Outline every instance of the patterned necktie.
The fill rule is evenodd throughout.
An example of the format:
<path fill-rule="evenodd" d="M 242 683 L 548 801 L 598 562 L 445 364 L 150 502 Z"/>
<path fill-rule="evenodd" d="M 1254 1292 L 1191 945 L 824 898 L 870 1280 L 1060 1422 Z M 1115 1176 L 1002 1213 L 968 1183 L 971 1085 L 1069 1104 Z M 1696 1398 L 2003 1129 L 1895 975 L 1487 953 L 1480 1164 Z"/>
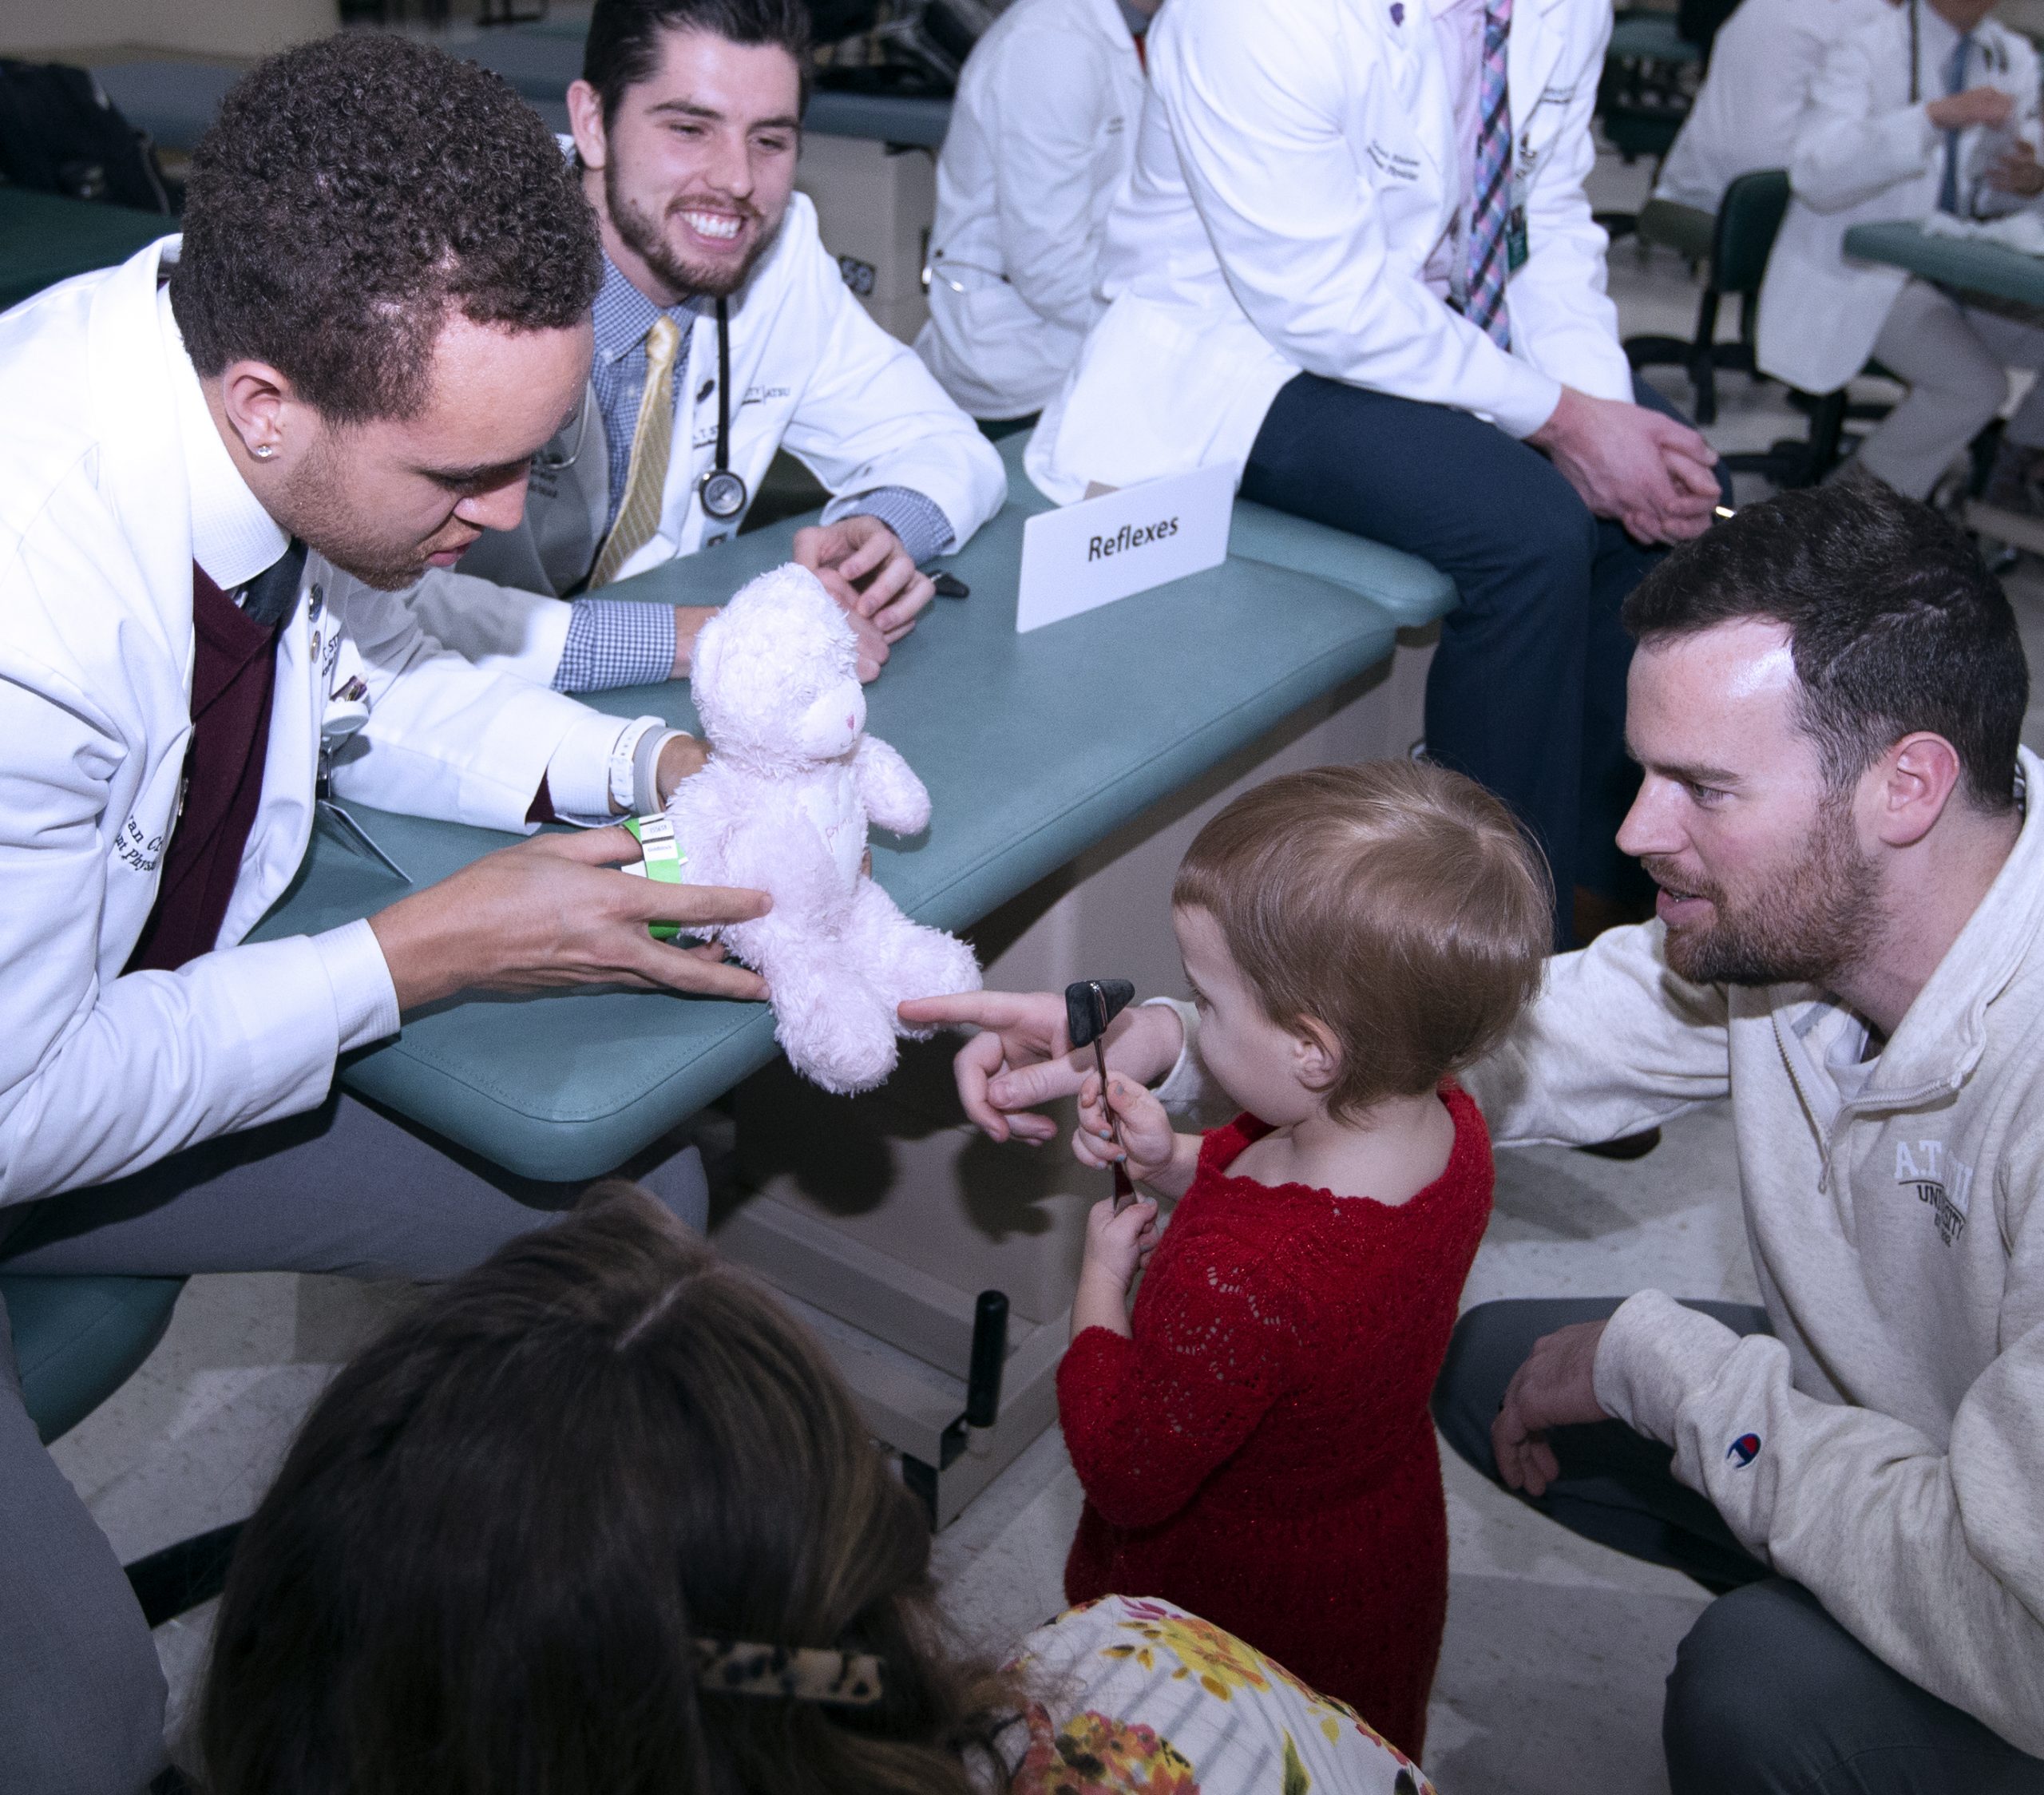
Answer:
<path fill-rule="evenodd" d="M 647 332 L 646 372 L 631 451 L 625 489 L 618 514 L 588 579 L 587 589 L 594 590 L 614 579 L 621 566 L 656 533 L 660 517 L 670 458 L 674 404 L 671 379 L 681 331 L 673 320 L 663 313 Z"/>
<path fill-rule="evenodd" d="M 1512 0 L 1490 0 L 1485 7 L 1480 93 L 1480 116 L 1472 173 L 1473 198 L 1468 220 L 1467 317 L 1505 351 L 1511 348 L 1510 327 L 1503 302 L 1509 272 L 1507 239 L 1511 205 L 1510 168 L 1513 150 L 1506 66 Z"/>
<path fill-rule="evenodd" d="M 1944 132 L 1945 154 L 1939 206 L 1943 212 L 1956 216 L 1959 213 L 1958 153 L 1961 132 L 1956 129 Z M 1950 97 L 1963 91 L 1968 54 L 1973 42 L 1971 33 L 1960 37 L 1951 53 L 1946 69 L 1946 93 Z"/>

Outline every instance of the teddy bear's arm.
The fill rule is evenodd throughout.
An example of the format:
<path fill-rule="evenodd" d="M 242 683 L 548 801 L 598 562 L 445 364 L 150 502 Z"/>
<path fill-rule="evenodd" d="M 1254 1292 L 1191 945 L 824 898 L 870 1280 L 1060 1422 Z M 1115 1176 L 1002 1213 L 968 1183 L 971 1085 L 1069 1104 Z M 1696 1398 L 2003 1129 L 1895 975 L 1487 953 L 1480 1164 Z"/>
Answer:
<path fill-rule="evenodd" d="M 905 836 L 918 833 L 929 823 L 931 804 L 926 788 L 897 751 L 873 736 L 866 735 L 857 750 L 853 766 L 859 794 L 871 821 L 889 832 Z"/>

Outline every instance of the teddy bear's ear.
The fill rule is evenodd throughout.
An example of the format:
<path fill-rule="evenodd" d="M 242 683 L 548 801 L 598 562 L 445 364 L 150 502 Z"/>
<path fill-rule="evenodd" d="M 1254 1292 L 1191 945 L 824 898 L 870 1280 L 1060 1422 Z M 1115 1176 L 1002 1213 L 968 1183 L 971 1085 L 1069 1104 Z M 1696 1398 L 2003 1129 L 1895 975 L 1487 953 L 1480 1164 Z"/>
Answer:
<path fill-rule="evenodd" d="M 763 586 L 770 582 L 775 598 L 790 624 L 799 620 L 805 627 L 821 629 L 832 636 L 849 628 L 840 608 L 812 571 L 790 562 L 766 575 L 754 584 Z"/>
<path fill-rule="evenodd" d="M 758 577 L 741 590 L 725 608 L 735 623 L 741 616 L 746 620 L 745 635 L 770 637 L 780 642 L 805 640 L 827 645 L 827 652 L 846 662 L 848 671 L 856 657 L 856 636 L 842 608 L 811 571 L 789 562 Z"/>
<path fill-rule="evenodd" d="M 790 620 L 788 594 L 793 584 L 785 576 L 797 573 L 829 603 L 827 593 L 808 572 L 791 564 L 755 577 L 738 592 L 704 624 L 693 649 L 691 683 L 698 691 L 715 684 L 720 670 L 731 653 L 744 653 L 749 644 L 755 648 L 773 637 L 786 634 Z"/>

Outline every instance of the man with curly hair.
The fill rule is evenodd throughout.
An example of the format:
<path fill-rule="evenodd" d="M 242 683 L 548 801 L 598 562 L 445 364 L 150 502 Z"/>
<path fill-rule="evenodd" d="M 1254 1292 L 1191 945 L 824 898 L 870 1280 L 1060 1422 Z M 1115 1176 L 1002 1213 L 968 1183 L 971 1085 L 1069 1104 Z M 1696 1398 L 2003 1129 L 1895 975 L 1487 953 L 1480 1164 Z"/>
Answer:
<path fill-rule="evenodd" d="M 584 405 L 540 458 L 524 523 L 477 544 L 455 576 L 428 579 L 410 600 L 428 632 L 470 657 L 563 691 L 588 691 L 684 676 L 707 608 L 652 604 L 602 596 L 608 583 L 729 539 L 782 446 L 810 467 L 834 495 L 820 525 L 797 532 L 792 550 L 844 606 L 860 636 L 860 674 L 870 680 L 934 595 L 918 564 L 960 546 L 1000 506 L 1007 486 L 1000 458 L 907 347 L 888 337 L 856 302 L 819 236 L 814 208 L 794 187 L 810 68 L 810 14 L 803 0 L 597 0 L 580 79 L 568 93 L 576 170 L 601 232 L 604 261 L 594 309 L 596 354 Z"/>
<path fill-rule="evenodd" d="M 611 870 L 638 851 L 621 829 L 546 836 L 496 853 L 360 921 L 254 945 L 244 938 L 285 890 L 335 799 L 516 831 L 553 816 L 593 823 L 656 805 L 700 762 L 701 744 L 650 718 L 621 721 L 459 657 L 423 634 L 397 592 L 520 517 L 529 462 L 581 399 L 601 258 L 586 201 L 537 118 L 494 76 L 396 38 L 347 35 L 278 56 L 243 79 L 193 157 L 186 228 L 119 267 L 54 287 L 0 321 L 0 1264 L 11 1273 L 153 1274 L 259 1269 L 442 1278 L 541 1224 L 572 1194 L 486 1179 L 333 1088 L 337 1056 L 395 1032 L 402 1012 L 460 992 L 609 983 L 756 997 L 751 973 L 651 941 L 648 921 L 738 920 L 762 913 L 762 894 L 652 886 Z M 146 1623 L 112 1549 L 36 1437 L 0 1324 L 0 1782 L 13 1795 L 129 1795 L 162 1771 L 164 1686 Z M 702 1218 L 700 1163 L 689 1148 L 654 1175 L 670 1204 Z"/>

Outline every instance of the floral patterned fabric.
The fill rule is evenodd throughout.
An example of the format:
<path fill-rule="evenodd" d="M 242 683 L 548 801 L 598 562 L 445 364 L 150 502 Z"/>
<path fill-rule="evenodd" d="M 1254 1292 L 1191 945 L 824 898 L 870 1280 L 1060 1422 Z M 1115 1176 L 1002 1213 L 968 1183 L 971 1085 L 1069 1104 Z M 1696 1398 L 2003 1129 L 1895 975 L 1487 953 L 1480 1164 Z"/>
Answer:
<path fill-rule="evenodd" d="M 1113 1595 L 1071 1611 L 1025 1638 L 1013 1663 L 1030 1693 L 1025 1748 L 1014 1771 L 1014 1795 L 1434 1795 L 1424 1774 L 1345 1705 L 1323 1696 L 1235 1637 L 1163 1600 Z"/>

